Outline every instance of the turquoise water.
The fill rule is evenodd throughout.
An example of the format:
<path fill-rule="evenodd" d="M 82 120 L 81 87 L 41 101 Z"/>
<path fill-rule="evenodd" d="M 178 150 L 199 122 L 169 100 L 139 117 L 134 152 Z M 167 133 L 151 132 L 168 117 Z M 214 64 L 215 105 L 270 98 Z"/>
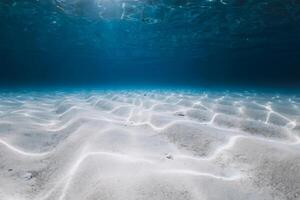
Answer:
<path fill-rule="evenodd" d="M 300 190 L 300 0 L 295 0 L 0 0 L 0 200 L 59 200 L 118 200 L 122 199 L 157 200 L 275 200 L 299 200 Z"/>
<path fill-rule="evenodd" d="M 0 77 L 1 85 L 80 85 L 149 86 L 167 85 L 169 87 L 197 86 L 236 87 L 242 86 L 265 87 L 289 87 L 298 88 L 300 84 L 300 72 L 299 68 L 300 60 L 300 5 L 298 1 L 292 0 L 247 0 L 136 0 L 46 0 L 42 1 L 28 0 L 21 1 L 5 0 L 0 2 L 0 66 L 1 70 Z"/>

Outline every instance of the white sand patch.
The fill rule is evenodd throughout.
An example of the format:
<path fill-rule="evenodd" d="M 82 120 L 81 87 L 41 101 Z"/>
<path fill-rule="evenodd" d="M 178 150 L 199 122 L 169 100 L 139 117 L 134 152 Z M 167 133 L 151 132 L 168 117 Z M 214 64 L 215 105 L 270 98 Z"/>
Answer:
<path fill-rule="evenodd" d="M 300 198 L 300 99 L 296 96 L 278 96 L 274 98 L 270 95 L 262 95 L 247 93 L 209 93 L 165 91 L 91 91 L 89 92 L 52 92 L 48 93 L 38 92 L 31 92 L 0 94 L 0 199 L 11 200 L 92 200 L 97 199 L 106 200 L 166 200 L 266 200 L 281 199 L 296 200 Z"/>

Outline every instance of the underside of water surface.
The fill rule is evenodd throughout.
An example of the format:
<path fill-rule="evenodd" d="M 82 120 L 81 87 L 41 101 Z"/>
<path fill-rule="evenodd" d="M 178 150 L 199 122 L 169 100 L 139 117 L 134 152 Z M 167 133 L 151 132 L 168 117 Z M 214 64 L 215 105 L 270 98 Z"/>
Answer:
<path fill-rule="evenodd" d="M 9 84 L 15 83 L 60 84 L 142 84 L 217 85 L 238 85 L 299 86 L 300 40 L 300 3 L 296 0 L 175 0 L 27 0 L 21 1 L 3 0 L 0 4 L 0 24 L 1 28 L 0 37 L 1 82 Z"/>
<path fill-rule="evenodd" d="M 300 0 L 43 0 L 0 0 L 0 200 L 300 200 Z"/>

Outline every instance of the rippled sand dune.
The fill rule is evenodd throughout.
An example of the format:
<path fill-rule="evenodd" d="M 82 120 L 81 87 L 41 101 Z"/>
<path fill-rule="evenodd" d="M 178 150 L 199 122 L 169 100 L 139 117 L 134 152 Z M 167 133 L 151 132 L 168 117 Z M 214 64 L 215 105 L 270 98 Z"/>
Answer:
<path fill-rule="evenodd" d="M 90 92 L 39 92 L 1 93 L 0 100 L 0 199 L 7 200 L 126 200 L 246 200 L 300 200 L 300 96 L 260 94 L 246 92 L 240 93 L 154 91 L 92 91 Z"/>

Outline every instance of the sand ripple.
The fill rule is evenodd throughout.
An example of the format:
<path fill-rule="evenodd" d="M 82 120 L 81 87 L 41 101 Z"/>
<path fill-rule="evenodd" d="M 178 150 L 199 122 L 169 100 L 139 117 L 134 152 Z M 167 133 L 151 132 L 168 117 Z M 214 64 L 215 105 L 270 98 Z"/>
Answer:
<path fill-rule="evenodd" d="M 300 198 L 300 96 L 284 95 L 259 94 L 247 92 L 238 93 L 232 92 L 146 91 L 107 91 L 53 92 L 32 92 L 0 93 L 0 199 L 30 200 L 99 199 L 173 199 L 218 200 L 265 199 L 295 200 Z"/>

